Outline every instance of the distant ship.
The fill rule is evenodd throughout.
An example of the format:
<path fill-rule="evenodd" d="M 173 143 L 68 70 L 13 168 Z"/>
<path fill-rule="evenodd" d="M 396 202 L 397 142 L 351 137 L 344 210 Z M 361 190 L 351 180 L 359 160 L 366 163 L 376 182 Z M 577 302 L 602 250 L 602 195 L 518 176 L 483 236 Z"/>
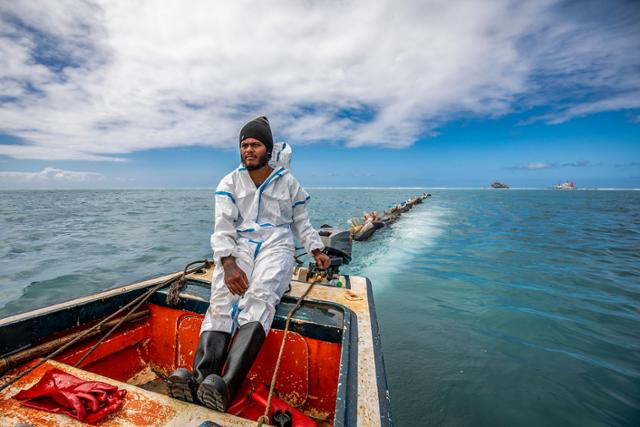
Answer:
<path fill-rule="evenodd" d="M 496 181 L 491 184 L 491 188 L 498 189 L 507 189 L 510 187 L 507 185 Z"/>
<path fill-rule="evenodd" d="M 571 190 L 575 189 L 575 187 L 573 181 L 567 181 L 561 184 L 558 184 L 553 187 L 554 189 L 565 190 Z"/>

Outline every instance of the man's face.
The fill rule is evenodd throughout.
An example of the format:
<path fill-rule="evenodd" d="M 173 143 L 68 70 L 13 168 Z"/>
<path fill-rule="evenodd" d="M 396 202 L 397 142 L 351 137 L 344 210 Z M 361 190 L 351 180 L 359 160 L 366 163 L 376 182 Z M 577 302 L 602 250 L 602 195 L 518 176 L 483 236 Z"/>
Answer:
<path fill-rule="evenodd" d="M 254 138 L 247 138 L 240 143 L 240 153 L 243 166 L 250 170 L 260 169 L 268 164 L 269 158 L 266 147 L 262 142 Z"/>

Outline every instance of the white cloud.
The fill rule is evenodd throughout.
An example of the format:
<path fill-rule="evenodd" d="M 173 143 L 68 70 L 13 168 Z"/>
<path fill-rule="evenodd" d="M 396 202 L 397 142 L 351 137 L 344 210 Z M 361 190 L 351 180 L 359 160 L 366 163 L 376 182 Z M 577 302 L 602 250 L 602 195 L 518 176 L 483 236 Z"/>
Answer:
<path fill-rule="evenodd" d="M 556 124 L 563 123 L 575 117 L 580 117 L 600 112 L 622 110 L 640 108 L 640 91 L 637 92 L 615 95 L 609 98 L 582 104 L 574 105 L 563 108 L 562 111 L 546 114 L 535 118 L 531 121 L 544 120 L 552 124 Z"/>
<path fill-rule="evenodd" d="M 545 162 L 531 162 L 525 165 L 519 165 L 508 168 L 508 169 L 513 170 L 536 170 L 553 169 L 558 167 L 557 164 L 553 163 Z"/>
<path fill-rule="evenodd" d="M 580 161 L 564 163 L 560 166 L 565 167 L 575 167 L 577 168 L 582 167 L 586 167 L 590 166 L 590 162 L 585 160 L 581 160 L 583 161 Z"/>
<path fill-rule="evenodd" d="M 19 183 L 30 183 L 34 184 L 47 183 L 60 183 L 64 182 L 71 183 L 82 183 L 100 181 L 104 180 L 104 175 L 99 173 L 92 172 L 72 171 L 68 171 L 50 167 L 46 167 L 41 171 L 35 172 L 0 171 L 0 182 Z"/>
<path fill-rule="evenodd" d="M 621 163 L 615 164 L 615 167 L 619 168 L 622 167 L 638 167 L 640 166 L 640 162 L 636 161 L 631 161 L 633 162 Z"/>
<path fill-rule="evenodd" d="M 518 165 L 507 168 L 507 169 L 512 170 L 536 170 L 555 169 L 560 167 L 565 168 L 569 167 L 578 168 L 587 167 L 591 165 L 590 161 L 584 160 L 580 160 L 582 161 L 567 162 L 560 164 L 553 162 L 531 162 L 527 164 L 523 165 Z"/>
<path fill-rule="evenodd" d="M 25 140 L 24 145 L 0 145 L 0 155 L 30 159 L 124 160 L 124 154 L 148 149 L 198 145 L 234 148 L 240 125 L 257 114 L 268 114 L 277 137 L 296 143 L 336 141 L 352 146 L 373 145 L 405 147 L 454 118 L 464 115 L 493 117 L 534 106 L 554 104 L 554 109 L 540 118 L 554 123 L 603 110 L 640 108 L 638 59 L 640 13 L 634 4 L 587 2 L 572 6 L 552 0 L 518 1 L 338 1 L 210 2 L 106 1 L 97 3 L 69 1 L 44 2 L 24 1 L 0 4 L 0 130 Z"/>

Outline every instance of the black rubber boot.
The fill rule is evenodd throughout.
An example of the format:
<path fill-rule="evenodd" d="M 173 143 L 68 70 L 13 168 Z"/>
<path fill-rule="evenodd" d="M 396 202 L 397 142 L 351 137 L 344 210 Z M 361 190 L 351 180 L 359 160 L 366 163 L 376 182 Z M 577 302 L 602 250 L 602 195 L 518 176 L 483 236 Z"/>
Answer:
<path fill-rule="evenodd" d="M 193 373 L 198 384 L 202 382 L 206 377 L 212 374 L 220 374 L 225 363 L 227 355 L 227 351 L 231 335 L 228 333 L 216 331 L 206 331 L 201 334 L 193 365 Z"/>
<path fill-rule="evenodd" d="M 167 379 L 169 396 L 181 400 L 193 403 L 197 401 L 197 392 L 198 384 L 190 371 L 184 368 L 177 368 Z"/>
<path fill-rule="evenodd" d="M 228 356 L 226 369 L 222 377 L 216 374 L 208 375 L 200 385 L 197 392 L 198 399 L 207 407 L 223 412 L 227 410 L 240 388 L 258 354 L 266 336 L 262 325 L 258 322 L 251 322 L 240 327 L 233 342 Z"/>
<path fill-rule="evenodd" d="M 226 358 L 226 353 L 230 338 L 230 334 L 216 331 L 206 331 L 201 334 L 193 364 L 193 373 L 183 368 L 178 368 L 168 379 L 169 395 L 174 398 L 189 402 L 198 403 L 197 392 L 199 384 L 208 376 L 212 374 L 220 374 Z"/>

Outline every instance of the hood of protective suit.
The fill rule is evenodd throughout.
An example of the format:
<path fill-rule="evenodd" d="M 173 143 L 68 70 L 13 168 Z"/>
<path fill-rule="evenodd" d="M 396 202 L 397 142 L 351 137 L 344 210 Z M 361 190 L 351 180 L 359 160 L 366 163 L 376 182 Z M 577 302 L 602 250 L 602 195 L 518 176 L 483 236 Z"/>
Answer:
<path fill-rule="evenodd" d="M 283 142 L 278 142 L 274 144 L 271 158 L 269 162 L 269 166 L 276 170 L 282 167 L 288 170 L 290 170 L 291 161 L 292 157 L 292 148 L 290 144 Z"/>

